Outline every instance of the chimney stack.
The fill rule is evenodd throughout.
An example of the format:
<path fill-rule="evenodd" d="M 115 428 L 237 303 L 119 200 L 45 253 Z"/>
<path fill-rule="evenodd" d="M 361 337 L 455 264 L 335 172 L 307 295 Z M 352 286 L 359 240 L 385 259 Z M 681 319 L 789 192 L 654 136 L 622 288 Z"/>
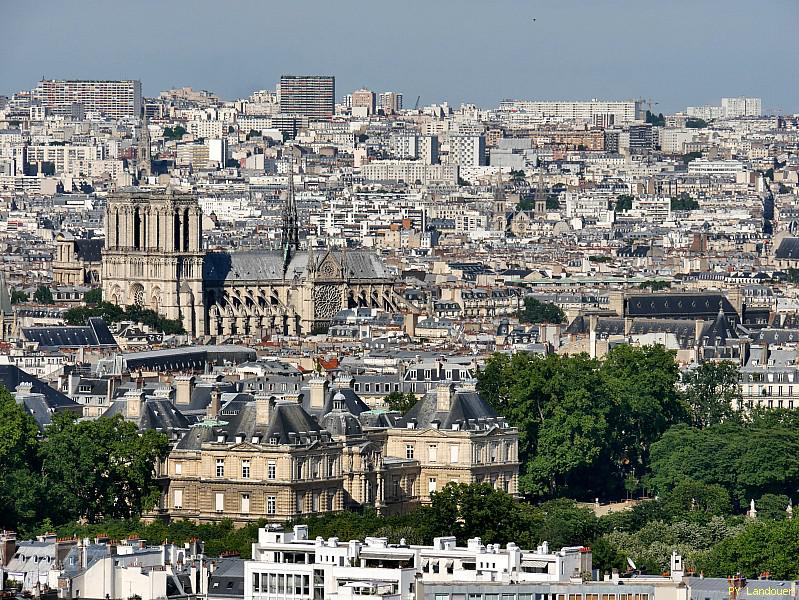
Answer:
<path fill-rule="evenodd" d="M 212 389 L 210 396 L 210 402 L 207 408 L 206 417 L 210 419 L 216 418 L 219 414 L 221 406 L 221 393 L 218 387 L 214 386 Z"/>
<path fill-rule="evenodd" d="M 174 383 L 176 391 L 175 400 L 175 405 L 186 405 L 190 404 L 195 384 L 195 378 L 192 376 L 179 376 L 175 378 Z"/>
<path fill-rule="evenodd" d="M 271 418 L 275 404 L 275 400 L 272 398 L 265 395 L 259 395 L 255 397 L 256 415 L 256 425 L 267 426 L 270 424 Z"/>
<path fill-rule="evenodd" d="M 315 409 L 323 409 L 328 390 L 328 382 L 326 378 L 316 375 L 315 375 L 309 380 L 310 396 L 310 408 Z"/>
<path fill-rule="evenodd" d="M 436 398 L 436 410 L 442 412 L 449 412 L 451 408 L 452 395 L 453 391 L 452 386 L 448 383 L 441 383 L 435 388 Z"/>

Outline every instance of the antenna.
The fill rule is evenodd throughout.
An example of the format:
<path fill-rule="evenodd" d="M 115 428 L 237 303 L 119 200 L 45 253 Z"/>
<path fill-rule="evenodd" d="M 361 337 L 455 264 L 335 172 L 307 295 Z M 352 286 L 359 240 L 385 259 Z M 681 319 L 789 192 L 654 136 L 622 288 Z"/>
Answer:
<path fill-rule="evenodd" d="M 635 564 L 631 558 L 627 557 L 627 559 L 626 559 L 629 566 L 632 570 L 637 570 L 637 568 Z"/>

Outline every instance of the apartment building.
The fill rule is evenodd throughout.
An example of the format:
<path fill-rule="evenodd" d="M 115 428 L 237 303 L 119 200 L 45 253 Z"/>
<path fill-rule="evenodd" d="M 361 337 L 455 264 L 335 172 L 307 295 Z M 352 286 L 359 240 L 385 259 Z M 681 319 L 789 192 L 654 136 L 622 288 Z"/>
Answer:
<path fill-rule="evenodd" d="M 642 101 L 602 101 L 598 100 L 584 101 L 537 101 L 505 100 L 500 103 L 498 113 L 505 119 L 512 123 L 533 123 L 575 121 L 593 123 L 598 116 L 607 119 L 609 115 L 617 126 L 632 122 L 641 117 L 644 108 Z"/>
<path fill-rule="evenodd" d="M 326 120 L 331 118 L 334 112 L 335 96 L 335 80 L 334 76 L 312 75 L 281 75 L 279 83 L 279 98 L 280 114 L 301 115 L 310 119 Z"/>
<path fill-rule="evenodd" d="M 511 541 L 504 549 L 498 544 L 483 544 L 480 538 L 470 538 L 466 547 L 458 547 L 454 537 L 437 537 L 431 546 L 408 545 L 402 541 L 398 544 L 389 544 L 387 538 L 371 537 L 364 540 L 340 541 L 337 537 L 309 539 L 307 526 L 299 525 L 286 532 L 280 526 L 259 528 L 258 540 L 252 545 L 252 557 L 244 566 L 245 600 L 271 600 L 277 598 L 293 598 L 300 600 L 379 598 L 386 600 L 417 600 L 426 598 L 425 589 L 426 585 L 487 582 L 504 583 L 567 583 L 592 569 L 591 550 L 582 546 L 566 547 L 554 552 L 545 541 L 534 550 L 525 551 Z"/>
<path fill-rule="evenodd" d="M 36 89 L 32 91 L 33 98 L 51 114 L 65 116 L 72 116 L 75 105 L 80 105 L 84 112 L 96 112 L 112 119 L 120 119 L 140 116 L 142 109 L 142 99 L 141 82 L 137 80 L 41 80 Z"/>
<path fill-rule="evenodd" d="M 366 180 L 377 181 L 402 181 L 413 184 L 418 181 L 423 184 L 436 182 L 457 185 L 459 173 L 459 164 L 446 164 L 442 165 L 426 164 L 421 161 L 374 161 L 361 167 L 361 174 Z"/>

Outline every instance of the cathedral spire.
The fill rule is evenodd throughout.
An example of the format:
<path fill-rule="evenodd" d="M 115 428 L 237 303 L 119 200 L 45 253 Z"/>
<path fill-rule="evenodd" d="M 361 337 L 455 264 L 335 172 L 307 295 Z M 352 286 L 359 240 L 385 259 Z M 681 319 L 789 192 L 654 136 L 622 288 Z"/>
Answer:
<path fill-rule="evenodd" d="M 288 188 L 282 211 L 282 241 L 284 257 L 284 274 L 288 267 L 294 253 L 299 247 L 298 219 L 294 185 L 294 156 L 293 151 L 289 163 L 289 169 Z"/>
<path fill-rule="evenodd" d="M 146 113 L 146 109 L 143 105 L 140 122 L 140 132 L 138 142 L 136 164 L 136 170 L 135 175 L 138 181 L 146 180 L 151 174 L 151 144 Z"/>

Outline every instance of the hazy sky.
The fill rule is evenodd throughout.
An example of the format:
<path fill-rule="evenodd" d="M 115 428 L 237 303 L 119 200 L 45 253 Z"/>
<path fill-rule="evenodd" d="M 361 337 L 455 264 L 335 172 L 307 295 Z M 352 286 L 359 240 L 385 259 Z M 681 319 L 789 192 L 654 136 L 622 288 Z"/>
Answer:
<path fill-rule="evenodd" d="M 3 25 L 0 41 L 0 94 L 33 88 L 40 78 L 141 78 L 146 96 L 173 86 L 189 86 L 211 90 L 228 99 L 273 86 L 281 73 L 335 74 L 338 98 L 360 86 L 404 92 L 407 107 L 420 95 L 422 104 L 443 101 L 493 106 L 502 98 L 559 99 L 604 99 L 651 98 L 660 103 L 655 109 L 674 112 L 692 104 L 718 103 L 720 96 L 761 95 L 764 108 L 799 112 L 799 79 L 795 74 L 798 49 L 799 0 L 340 0 L 335 2 L 318 0 L 129 0 L 8 0 L 0 2 Z"/>

